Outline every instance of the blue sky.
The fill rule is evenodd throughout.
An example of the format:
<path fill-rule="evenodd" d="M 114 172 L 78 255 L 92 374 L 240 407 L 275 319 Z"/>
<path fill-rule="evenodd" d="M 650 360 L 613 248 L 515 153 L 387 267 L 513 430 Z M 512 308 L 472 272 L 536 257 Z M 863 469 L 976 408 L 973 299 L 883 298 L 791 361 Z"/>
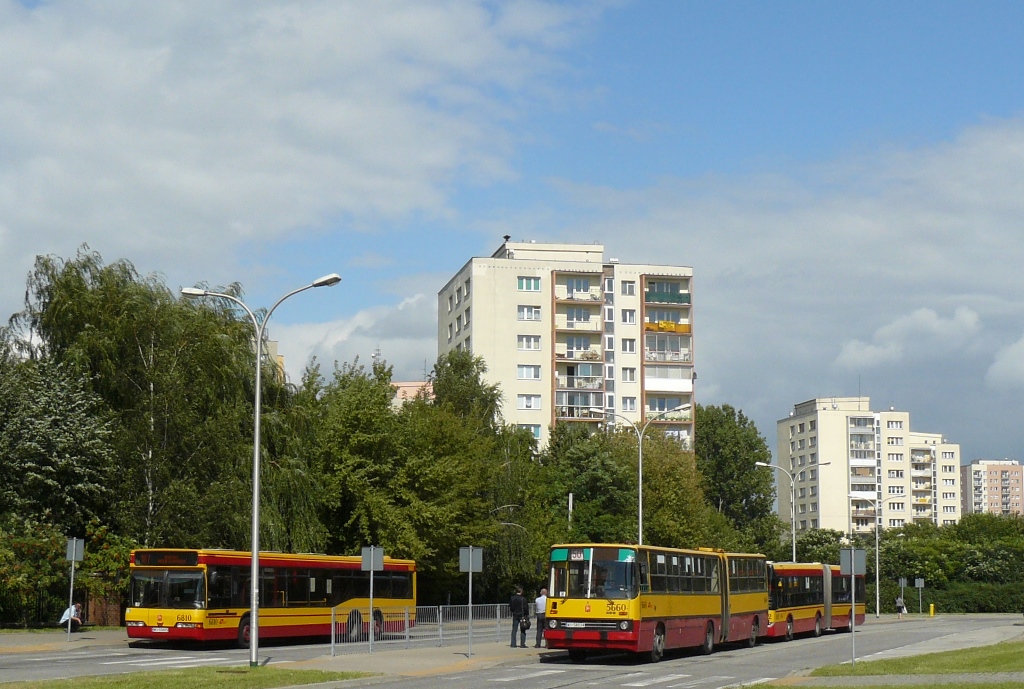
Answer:
<path fill-rule="evenodd" d="M 419 378 L 436 356 L 436 290 L 473 255 L 489 255 L 507 233 L 517 240 L 603 242 L 607 257 L 694 267 L 697 400 L 735 405 L 754 419 L 774 450 L 776 421 L 809 397 L 858 394 L 911 412 L 913 426 L 961 443 L 964 458 L 1020 457 L 1024 364 L 1024 49 L 1019 38 L 1024 6 L 1016 2 L 446 2 L 436 1 L 208 3 L 0 2 L 0 296 L 0 311 L 18 310 L 26 276 L 37 254 L 72 255 L 80 243 L 164 276 L 170 286 L 242 282 L 250 306 L 267 306 L 287 291 L 327 272 L 343 274 L 341 286 L 296 297 L 278 310 L 270 327 L 295 375 L 313 353 L 325 362 L 367 360 L 378 347 L 400 378 Z"/>

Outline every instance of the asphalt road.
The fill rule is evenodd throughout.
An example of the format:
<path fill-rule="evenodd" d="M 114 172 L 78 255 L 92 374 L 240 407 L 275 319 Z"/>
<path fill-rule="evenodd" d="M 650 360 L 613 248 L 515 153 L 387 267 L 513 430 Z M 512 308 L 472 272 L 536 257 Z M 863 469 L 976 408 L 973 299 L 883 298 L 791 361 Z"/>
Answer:
<path fill-rule="evenodd" d="M 509 649 L 504 642 L 475 643 L 473 659 L 460 654 L 458 647 L 374 650 L 373 655 L 351 652 L 333 658 L 325 644 L 269 644 L 260 647 L 260 661 L 273 665 L 377 672 L 383 675 L 367 681 L 378 687 L 473 689 L 481 687 L 519 689 L 552 689 L 564 687 L 653 687 L 657 689 L 723 689 L 753 682 L 793 676 L 813 667 L 850 661 L 855 643 L 857 660 L 975 646 L 1024 635 L 1020 615 L 950 616 L 905 619 L 899 622 L 887 617 L 858 628 L 856 634 L 834 633 L 818 638 L 799 638 L 791 642 L 765 642 L 752 649 L 724 646 L 708 657 L 693 653 L 669 653 L 661 663 L 648 664 L 626 655 L 595 656 L 580 664 L 571 663 L 564 652 Z M 209 666 L 229 668 L 248 665 L 247 649 L 130 644 L 123 642 L 82 646 L 52 644 L 12 651 L 0 643 L 0 682 L 125 673 L 146 670 Z"/>

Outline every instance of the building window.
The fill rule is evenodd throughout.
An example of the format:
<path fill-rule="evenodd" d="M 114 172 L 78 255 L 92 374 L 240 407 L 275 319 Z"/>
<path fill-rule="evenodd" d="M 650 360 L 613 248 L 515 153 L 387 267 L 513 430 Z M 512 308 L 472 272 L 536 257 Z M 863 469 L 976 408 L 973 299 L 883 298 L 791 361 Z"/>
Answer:
<path fill-rule="evenodd" d="M 899 436 L 892 436 L 887 438 L 887 445 L 894 446 L 903 446 L 903 437 Z"/>
<path fill-rule="evenodd" d="M 952 500 L 956 499 L 956 493 L 950 492 L 945 492 L 942 494 L 942 498 L 945 499 Z"/>
<path fill-rule="evenodd" d="M 903 421 L 899 420 L 887 420 L 887 429 L 903 429 Z"/>
<path fill-rule="evenodd" d="M 809 423 L 809 430 L 812 431 L 816 430 L 816 421 L 812 419 Z"/>
<path fill-rule="evenodd" d="M 614 409 L 614 395 L 608 394 L 605 401 L 606 407 L 609 409 Z"/>
<path fill-rule="evenodd" d="M 578 292 L 589 294 L 590 290 L 590 278 L 571 278 L 567 280 L 567 290 L 569 298 L 573 298 L 575 293 Z"/>
<path fill-rule="evenodd" d="M 614 278 L 604 278 L 604 292 L 609 294 L 613 293 L 614 287 Z"/>
<path fill-rule="evenodd" d="M 898 528 L 904 526 L 905 520 L 903 519 L 889 519 L 889 526 L 894 528 Z"/>
<path fill-rule="evenodd" d="M 637 369 L 632 367 L 624 367 L 622 370 L 622 382 L 636 382 L 636 373 Z"/>
<path fill-rule="evenodd" d="M 517 408 L 521 410 L 535 410 L 541 408 L 541 395 L 527 394 L 521 394 L 517 396 Z"/>
<path fill-rule="evenodd" d="M 622 281 L 621 286 L 621 291 L 622 295 L 627 296 L 635 296 L 636 292 L 636 281 Z"/>
<path fill-rule="evenodd" d="M 519 335 L 517 338 L 517 345 L 519 350 L 540 350 L 540 335 Z"/>
<path fill-rule="evenodd" d="M 956 452 L 948 451 L 943 451 L 942 454 L 942 459 L 946 459 L 951 460 L 956 458 L 955 453 Z"/>
<path fill-rule="evenodd" d="M 942 472 L 945 473 L 955 473 L 957 468 L 953 465 L 942 465 Z"/>
<path fill-rule="evenodd" d="M 528 431 L 532 434 L 535 439 L 539 440 L 541 436 L 541 425 L 537 424 L 519 424 L 517 427 L 520 429 Z"/>
<path fill-rule="evenodd" d="M 464 322 L 467 327 L 469 326 L 470 322 L 470 309 L 468 306 L 465 310 L 464 315 Z"/>
<path fill-rule="evenodd" d="M 636 324 L 636 311 L 633 309 L 622 309 L 622 320 L 623 324 Z"/>
<path fill-rule="evenodd" d="M 904 453 L 888 453 L 888 461 L 895 462 L 904 462 Z"/>
<path fill-rule="evenodd" d="M 892 495 L 901 495 L 905 494 L 904 486 L 888 486 L 888 493 Z"/>
<path fill-rule="evenodd" d="M 447 327 L 448 331 L 447 337 L 449 343 L 453 338 L 453 334 L 454 328 L 453 324 L 449 323 Z"/>
<path fill-rule="evenodd" d="M 954 479 L 942 479 L 942 485 L 947 486 L 955 486 L 956 484 L 956 480 Z"/>
<path fill-rule="evenodd" d="M 541 367 L 538 365 L 521 365 L 523 364 L 517 366 L 518 379 L 523 380 L 539 380 L 541 377 Z"/>
<path fill-rule="evenodd" d="M 955 513 L 956 511 L 956 506 L 943 506 L 943 512 L 946 513 Z"/>
<path fill-rule="evenodd" d="M 449 313 L 453 310 L 453 298 L 450 294 L 447 299 L 447 309 Z"/>
<path fill-rule="evenodd" d="M 523 321 L 541 321 L 541 307 L 530 305 L 518 305 L 518 320 Z"/>
<path fill-rule="evenodd" d="M 622 410 L 628 412 L 635 412 L 637 408 L 637 397 L 622 397 Z"/>
<path fill-rule="evenodd" d="M 614 307 L 608 306 L 604 308 L 605 310 L 604 320 L 610 322 L 614 320 Z"/>
<path fill-rule="evenodd" d="M 614 380 L 614 365 L 607 365 L 605 368 L 605 378 L 608 380 Z"/>
<path fill-rule="evenodd" d="M 462 300 L 462 288 L 461 286 L 457 288 L 455 296 L 455 304 L 460 304 Z"/>
<path fill-rule="evenodd" d="M 536 277 L 518 276 L 518 291 L 539 292 L 540 290 L 540 277 Z"/>
<path fill-rule="evenodd" d="M 460 314 L 456 319 L 455 327 L 455 331 L 456 333 L 460 333 L 462 329 L 462 315 Z"/>
<path fill-rule="evenodd" d="M 590 309 L 581 307 L 570 307 L 566 309 L 567 321 L 569 323 L 582 322 L 586 323 L 590 321 L 591 315 Z"/>
<path fill-rule="evenodd" d="M 893 479 L 904 478 L 904 470 L 888 470 L 888 478 Z"/>
<path fill-rule="evenodd" d="M 625 353 L 636 353 L 636 339 L 630 338 L 622 338 L 622 351 Z"/>
<path fill-rule="evenodd" d="M 901 502 L 891 502 L 890 505 L 890 510 L 892 511 L 901 512 L 905 510 L 905 503 Z"/>
<path fill-rule="evenodd" d="M 798 426 L 798 433 L 804 433 L 805 431 L 805 424 L 803 423 L 799 423 Z"/>

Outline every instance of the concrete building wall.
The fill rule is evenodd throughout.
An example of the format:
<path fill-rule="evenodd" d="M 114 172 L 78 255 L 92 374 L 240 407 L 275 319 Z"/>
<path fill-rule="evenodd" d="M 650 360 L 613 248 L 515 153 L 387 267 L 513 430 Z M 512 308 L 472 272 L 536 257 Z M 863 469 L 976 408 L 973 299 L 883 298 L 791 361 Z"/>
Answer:
<path fill-rule="evenodd" d="M 796 405 L 791 415 L 777 422 L 777 464 L 793 476 L 796 493 L 796 529 L 799 533 L 816 527 L 849 532 L 871 531 L 877 522 L 883 529 L 897 527 L 913 521 L 926 521 L 940 525 L 956 523 L 960 517 L 959 446 L 945 442 L 940 434 L 911 431 L 909 412 L 894 410 L 872 411 L 869 397 L 815 398 Z M 786 521 L 791 519 L 788 475 L 778 470 L 779 516 Z"/>
<path fill-rule="evenodd" d="M 550 244 L 506 240 L 490 257 L 472 258 L 438 293 L 438 354 L 465 348 L 487 364 L 487 381 L 502 386 L 504 420 L 529 428 L 544 445 L 551 423 L 641 423 L 661 413 L 654 423 L 688 443 L 692 437 L 693 371 L 692 270 L 687 267 L 621 264 L 614 259 L 604 260 L 602 245 Z M 687 410 L 662 413 L 688 403 Z"/>

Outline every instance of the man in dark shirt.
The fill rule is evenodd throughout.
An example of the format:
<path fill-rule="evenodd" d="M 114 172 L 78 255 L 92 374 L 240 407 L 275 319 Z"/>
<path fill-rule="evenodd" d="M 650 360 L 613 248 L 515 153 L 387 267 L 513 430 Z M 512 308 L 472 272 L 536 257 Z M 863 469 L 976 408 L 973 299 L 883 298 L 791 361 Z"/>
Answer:
<path fill-rule="evenodd" d="M 516 648 L 516 634 L 519 633 L 520 637 L 520 648 L 526 648 L 526 631 L 522 629 L 522 619 L 529 616 L 528 605 L 526 600 L 523 595 L 523 590 L 521 586 L 516 586 L 514 595 L 510 599 L 509 607 L 513 622 L 511 638 L 511 647 Z"/>

